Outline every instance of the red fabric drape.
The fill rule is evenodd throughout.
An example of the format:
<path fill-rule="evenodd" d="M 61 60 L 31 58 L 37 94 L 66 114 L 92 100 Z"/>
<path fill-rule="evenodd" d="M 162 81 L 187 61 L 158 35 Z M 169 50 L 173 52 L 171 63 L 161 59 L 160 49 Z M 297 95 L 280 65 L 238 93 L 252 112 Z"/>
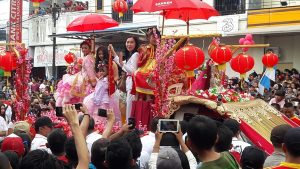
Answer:
<path fill-rule="evenodd" d="M 114 77 L 113 64 L 112 57 L 112 53 L 110 50 L 109 55 L 109 70 L 108 75 L 109 79 L 108 77 L 109 81 L 109 95 L 112 95 L 115 91 L 116 90 L 115 85 Z"/>
<path fill-rule="evenodd" d="M 289 124 L 293 127 L 299 127 L 299 125 L 293 121 L 291 120 L 283 114 L 282 115 L 283 119 Z"/>
<path fill-rule="evenodd" d="M 271 155 L 274 150 L 273 146 L 272 145 L 269 141 L 264 138 L 256 131 L 244 121 L 242 120 L 241 119 L 241 123 L 240 127 L 242 131 L 255 145 L 263 150 L 268 154 Z"/>

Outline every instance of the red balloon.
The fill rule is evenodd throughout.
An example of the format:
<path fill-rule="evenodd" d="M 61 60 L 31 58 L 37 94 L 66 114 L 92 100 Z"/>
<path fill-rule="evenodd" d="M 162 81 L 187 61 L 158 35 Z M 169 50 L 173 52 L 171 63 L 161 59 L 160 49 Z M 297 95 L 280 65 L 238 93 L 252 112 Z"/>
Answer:
<path fill-rule="evenodd" d="M 0 68 L 6 71 L 11 71 L 16 69 L 17 67 L 17 58 L 14 54 L 10 52 L 6 52 L 6 54 L 1 56 L 0 57 Z"/>
<path fill-rule="evenodd" d="M 74 62 L 74 57 L 76 56 L 72 53 L 70 51 L 67 55 L 66 54 L 64 58 L 67 63 L 70 64 Z"/>
<path fill-rule="evenodd" d="M 203 51 L 199 48 L 192 45 L 188 45 L 178 50 L 175 54 L 175 64 L 181 69 L 188 71 L 192 71 L 200 66 L 204 61 L 204 55 Z"/>
<path fill-rule="evenodd" d="M 224 47 L 218 47 L 213 50 L 210 56 L 211 56 L 212 60 L 217 63 L 221 65 L 221 64 L 225 64 L 227 62 L 231 60 L 232 56 L 232 52 L 230 48 L 228 47 L 222 46 Z"/>
<path fill-rule="evenodd" d="M 262 58 L 262 62 L 266 67 L 271 68 L 275 66 L 275 64 L 276 66 L 279 60 L 278 56 L 272 52 L 269 53 L 265 54 Z"/>
<path fill-rule="evenodd" d="M 128 10 L 128 6 L 126 2 L 127 1 L 121 0 L 116 0 L 113 5 L 113 10 L 116 12 L 120 13 L 124 13 Z"/>
<path fill-rule="evenodd" d="M 243 74 L 251 70 L 254 66 L 254 61 L 253 57 L 250 57 L 252 56 L 246 54 L 240 53 L 239 55 L 232 59 L 230 65 L 231 63 L 231 68 L 235 71 L 241 74 Z"/>

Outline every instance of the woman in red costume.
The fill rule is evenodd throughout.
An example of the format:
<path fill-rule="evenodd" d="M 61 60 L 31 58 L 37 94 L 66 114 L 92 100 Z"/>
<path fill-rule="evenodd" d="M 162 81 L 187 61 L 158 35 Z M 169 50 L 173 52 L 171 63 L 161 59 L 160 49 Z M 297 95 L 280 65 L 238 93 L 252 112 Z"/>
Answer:
<path fill-rule="evenodd" d="M 155 87 L 151 85 L 152 78 L 151 80 L 151 73 L 153 72 L 156 62 L 155 58 L 155 54 L 157 38 L 160 38 L 160 32 L 156 29 L 158 28 L 152 27 L 154 28 L 148 28 L 146 35 L 146 36 L 148 40 L 149 44 L 145 45 L 146 44 L 140 46 L 139 51 L 138 68 L 134 75 L 136 93 L 137 101 L 133 101 L 131 117 L 135 117 L 137 124 L 142 123 L 140 124 L 149 126 L 148 125 L 150 122 L 152 118 L 151 105 L 153 103 L 154 91 L 153 93 L 154 88 Z"/>

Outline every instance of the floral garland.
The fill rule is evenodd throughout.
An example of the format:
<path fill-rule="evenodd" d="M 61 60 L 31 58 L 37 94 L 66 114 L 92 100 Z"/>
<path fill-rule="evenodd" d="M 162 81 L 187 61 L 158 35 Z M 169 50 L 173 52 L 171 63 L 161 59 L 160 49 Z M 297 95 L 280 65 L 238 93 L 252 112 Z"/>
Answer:
<path fill-rule="evenodd" d="M 32 57 L 27 56 L 28 50 L 24 48 L 20 47 L 17 47 L 15 51 L 16 54 L 18 58 L 17 59 L 17 66 L 16 73 L 14 79 L 14 84 L 16 88 L 16 101 L 14 105 L 14 109 L 16 112 L 16 119 L 17 121 L 22 120 L 24 120 L 27 112 L 29 111 L 30 107 L 30 97 L 28 91 L 28 84 L 30 81 L 30 75 L 32 67 L 31 63 Z"/>
<path fill-rule="evenodd" d="M 206 99 L 214 101 L 217 101 L 219 95 L 223 96 L 222 97 L 222 101 L 223 103 L 232 102 L 242 102 L 251 100 L 255 99 L 248 93 L 239 93 L 231 89 L 224 89 L 219 93 L 218 94 L 218 90 L 215 86 L 214 88 L 210 88 L 209 90 L 198 90 L 194 92 L 190 92 L 189 94 L 197 97 Z"/>
<path fill-rule="evenodd" d="M 173 47 L 176 42 L 174 39 L 169 39 L 165 41 L 165 44 L 161 44 L 160 38 L 158 38 L 158 36 L 154 28 L 154 35 L 156 39 L 157 49 L 156 47 L 155 55 L 156 63 L 153 73 L 152 71 L 153 80 L 155 84 L 155 86 L 159 86 L 160 87 L 155 87 L 154 94 L 155 98 L 153 106 L 153 115 L 156 116 L 163 116 L 163 117 L 168 114 L 169 110 L 168 97 L 168 87 L 170 86 L 170 82 L 173 76 L 173 71 L 175 70 L 174 57 L 174 53 L 170 56 L 165 58 L 165 54 Z"/>

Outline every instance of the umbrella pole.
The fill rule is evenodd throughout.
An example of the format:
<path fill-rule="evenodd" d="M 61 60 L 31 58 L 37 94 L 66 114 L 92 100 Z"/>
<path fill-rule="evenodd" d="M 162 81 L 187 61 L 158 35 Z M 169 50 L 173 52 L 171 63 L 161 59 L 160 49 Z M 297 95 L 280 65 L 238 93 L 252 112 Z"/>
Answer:
<path fill-rule="evenodd" d="M 189 35 L 189 20 L 186 22 L 187 26 L 187 35 Z"/>

